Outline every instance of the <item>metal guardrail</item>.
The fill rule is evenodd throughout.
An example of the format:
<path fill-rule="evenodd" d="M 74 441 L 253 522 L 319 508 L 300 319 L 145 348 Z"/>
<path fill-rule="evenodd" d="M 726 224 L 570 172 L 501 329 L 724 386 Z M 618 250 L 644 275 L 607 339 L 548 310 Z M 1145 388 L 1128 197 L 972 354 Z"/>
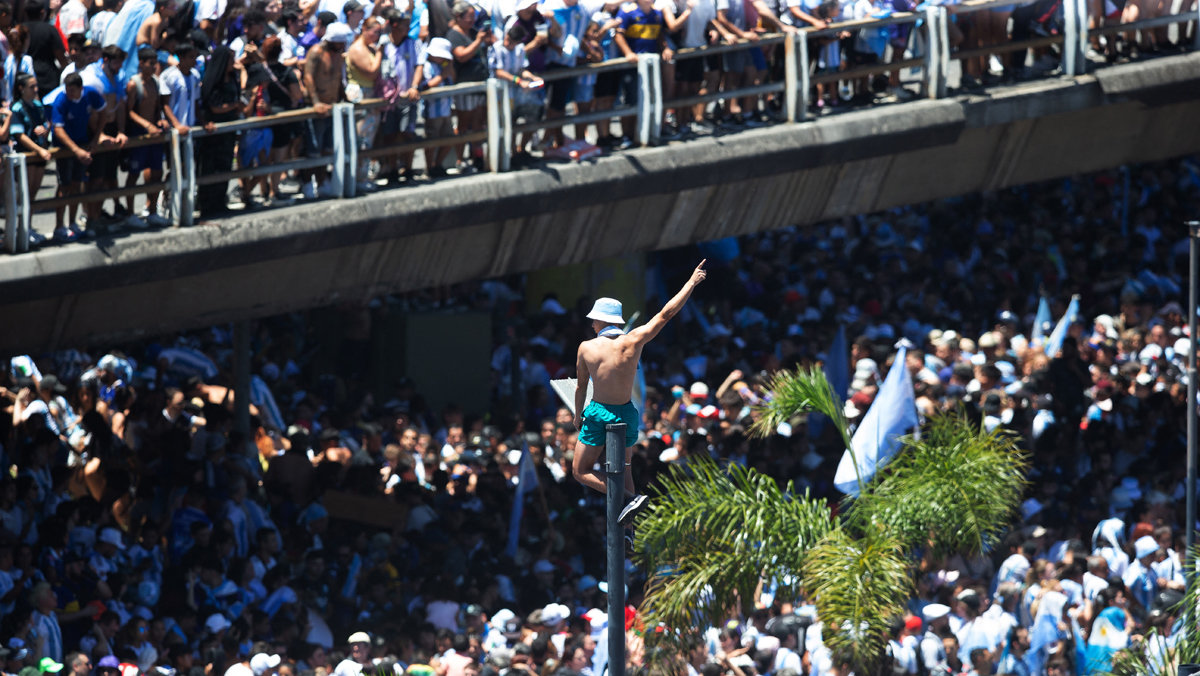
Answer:
<path fill-rule="evenodd" d="M 95 148 L 92 154 L 118 151 L 151 144 L 165 144 L 168 170 L 165 181 L 105 191 L 30 201 L 26 165 L 33 153 L 10 152 L 4 156 L 4 192 L 6 205 L 5 246 L 10 253 L 27 252 L 32 212 L 75 203 L 87 203 L 165 190 L 173 225 L 193 225 L 198 186 L 273 173 L 332 166 L 331 181 L 336 196 L 353 198 L 357 190 L 357 167 L 360 160 L 393 156 L 418 150 L 486 141 L 490 171 L 508 171 L 511 166 L 511 151 L 515 134 L 560 127 L 636 117 L 637 140 L 645 146 L 659 140 L 666 109 L 714 101 L 769 94 L 783 94 L 783 109 L 788 123 L 807 120 L 811 86 L 920 67 L 923 94 L 931 99 L 946 97 L 950 61 L 1062 44 L 1062 75 L 1069 77 L 1086 73 L 1089 37 L 1087 0 L 1063 0 L 1063 33 L 950 52 L 948 30 L 950 17 L 1012 5 L 1030 5 L 1034 0 L 969 0 L 956 5 L 925 5 L 912 12 L 896 13 L 886 17 L 845 22 L 823 28 L 806 27 L 788 33 L 763 35 L 757 40 L 679 49 L 675 59 L 697 58 L 747 49 L 783 47 L 784 80 L 663 101 L 661 58 L 655 54 L 638 55 L 635 61 L 623 58 L 543 73 L 541 79 L 551 82 L 590 74 L 635 69 L 638 84 L 636 103 L 625 107 L 515 124 L 511 102 L 512 84 L 494 79 L 435 88 L 421 92 L 422 101 L 467 94 L 485 94 L 487 130 L 359 150 L 355 121 L 357 117 L 390 106 L 382 98 L 336 104 L 324 115 L 309 108 L 190 129 L 189 134 L 167 133 L 130 139 L 125 145 Z M 326 115 L 332 117 L 333 148 L 331 153 L 197 177 L 196 141 L 217 135 L 243 132 L 284 123 L 304 123 Z M 826 73 L 814 73 L 810 41 L 835 36 L 843 32 L 909 24 L 925 38 L 923 53 L 912 58 L 892 58 L 889 62 L 863 65 Z M 1194 11 L 1090 29 L 1091 34 L 1106 35 L 1200 21 L 1200 5 Z M 54 148 L 52 158 L 70 157 L 69 150 Z M 1194 47 L 1200 51 L 1200 30 L 1195 30 Z"/>

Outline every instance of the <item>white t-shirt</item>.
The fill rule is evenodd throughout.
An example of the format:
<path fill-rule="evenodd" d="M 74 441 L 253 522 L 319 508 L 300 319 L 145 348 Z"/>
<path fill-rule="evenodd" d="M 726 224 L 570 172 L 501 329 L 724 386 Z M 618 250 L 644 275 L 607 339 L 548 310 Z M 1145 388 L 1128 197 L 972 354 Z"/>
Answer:
<path fill-rule="evenodd" d="M 229 667 L 224 673 L 224 676 L 254 676 L 254 673 L 250 667 L 244 663 L 238 662 Z"/>
<path fill-rule="evenodd" d="M 334 671 L 334 676 L 359 676 L 363 671 L 363 666 L 352 659 L 348 658 L 341 661 L 336 667 Z"/>
<path fill-rule="evenodd" d="M 177 66 L 172 66 L 164 71 L 160 77 L 161 89 L 161 94 L 167 97 L 167 104 L 178 121 L 182 124 L 190 127 L 196 125 L 195 110 L 200 97 L 200 75 L 193 69 L 186 77 Z"/>
<path fill-rule="evenodd" d="M 215 21 L 219 19 L 224 15 L 227 5 L 227 0 L 198 0 L 195 5 L 195 20 L 197 24 L 203 20 Z"/>
<path fill-rule="evenodd" d="M 79 33 L 86 34 L 88 27 L 88 10 L 80 0 L 69 0 L 60 7 L 57 15 L 56 24 L 63 35 L 68 36 Z"/>

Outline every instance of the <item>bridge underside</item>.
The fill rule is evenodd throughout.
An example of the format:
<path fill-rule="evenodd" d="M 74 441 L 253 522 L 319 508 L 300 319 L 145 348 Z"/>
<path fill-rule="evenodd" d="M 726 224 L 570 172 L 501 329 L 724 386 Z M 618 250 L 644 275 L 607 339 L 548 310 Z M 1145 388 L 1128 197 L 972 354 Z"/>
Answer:
<path fill-rule="evenodd" d="M 1167 159 L 1200 151 L 1200 53 L 1107 69 L 1092 76 L 1019 85 L 979 96 L 904 104 L 626 153 L 583 165 L 562 165 L 497 175 L 483 175 L 345 201 L 329 201 L 227 219 L 219 224 L 118 237 L 93 245 L 72 245 L 0 261 L 0 311 L 6 319 L 0 349 L 33 350 L 135 337 L 402 291 L 664 248 L 1108 168 L 1127 163 Z"/>

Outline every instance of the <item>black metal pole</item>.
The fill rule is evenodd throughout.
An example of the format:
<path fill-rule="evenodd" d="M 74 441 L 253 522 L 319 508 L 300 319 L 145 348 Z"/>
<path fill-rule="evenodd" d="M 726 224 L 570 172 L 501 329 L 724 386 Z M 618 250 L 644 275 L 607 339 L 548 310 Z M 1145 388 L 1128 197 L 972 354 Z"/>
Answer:
<path fill-rule="evenodd" d="M 1200 221 L 1187 222 L 1189 239 L 1189 294 L 1188 298 L 1189 328 L 1189 347 L 1186 372 L 1188 377 L 1187 400 L 1187 459 L 1186 512 L 1185 535 L 1186 548 L 1185 557 L 1185 574 L 1189 587 L 1193 583 L 1195 575 L 1195 562 L 1192 555 L 1195 538 L 1196 507 L 1197 455 L 1197 406 L 1196 359 L 1197 331 L 1197 302 L 1198 264 L 1200 239 Z"/>
<path fill-rule="evenodd" d="M 624 532 L 618 521 L 624 502 L 625 447 L 624 443 L 626 427 L 624 423 L 606 424 L 606 453 L 607 559 L 608 587 L 608 676 L 624 676 L 625 664 L 625 624 L 624 617 L 625 595 L 624 554 Z"/>

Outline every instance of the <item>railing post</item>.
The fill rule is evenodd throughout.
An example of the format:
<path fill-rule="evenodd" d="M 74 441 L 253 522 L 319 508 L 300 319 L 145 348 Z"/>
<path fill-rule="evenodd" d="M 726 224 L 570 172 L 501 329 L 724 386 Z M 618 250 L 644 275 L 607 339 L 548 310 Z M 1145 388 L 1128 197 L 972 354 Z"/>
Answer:
<path fill-rule="evenodd" d="M 487 80 L 486 98 L 487 120 L 487 152 L 489 169 L 493 172 L 498 172 L 504 170 L 505 158 L 503 107 L 505 106 L 504 95 L 508 88 L 508 83 L 493 77 Z"/>
<path fill-rule="evenodd" d="M 333 148 L 332 171 L 330 180 L 333 194 L 340 196 L 345 195 L 345 186 L 346 140 L 344 115 L 339 104 L 335 104 L 330 112 L 331 117 Z"/>
<path fill-rule="evenodd" d="M 190 133 L 182 138 L 181 159 L 183 170 L 182 180 L 183 184 L 180 193 L 180 204 L 179 223 L 181 227 L 189 227 L 193 225 L 196 194 L 196 167 L 193 135 Z"/>
<path fill-rule="evenodd" d="M 1061 70 L 1064 77 L 1072 77 L 1075 73 L 1078 54 L 1078 31 L 1079 27 L 1078 16 L 1078 3 L 1074 0 L 1065 0 L 1063 4 L 1064 20 L 1064 38 L 1062 54 Z"/>
<path fill-rule="evenodd" d="M 19 216 L 16 163 L 17 153 L 8 153 L 5 157 L 5 193 L 6 213 L 5 246 L 9 253 L 14 254 L 18 252 L 18 230 Z"/>
<path fill-rule="evenodd" d="M 514 145 L 512 87 L 505 86 L 501 90 L 501 116 L 503 132 L 501 136 L 502 148 L 500 154 L 501 161 L 500 166 L 500 171 L 507 171 L 511 170 L 512 149 Z"/>
<path fill-rule="evenodd" d="M 800 56 L 799 69 L 799 82 L 798 117 L 800 121 L 807 120 L 812 88 L 811 77 L 812 67 L 808 41 L 806 32 L 802 32 L 797 35 Z"/>
<path fill-rule="evenodd" d="M 15 185 L 20 207 L 17 234 L 20 251 L 27 252 L 29 248 L 31 221 L 29 186 L 27 171 L 26 157 L 22 154 L 16 154 L 17 179 Z"/>
<path fill-rule="evenodd" d="M 639 55 L 637 61 L 637 80 L 638 86 L 637 109 L 637 141 L 641 146 L 649 145 L 651 136 L 650 129 L 650 122 L 653 115 L 652 88 L 650 81 L 652 76 L 652 72 L 649 60 L 649 55 Z"/>
<path fill-rule="evenodd" d="M 1200 3 L 1196 3 L 1195 15 L 1191 21 L 1195 22 L 1193 38 L 1193 49 L 1200 51 Z M 1187 23 L 1180 24 L 1180 31 L 1186 31 Z"/>
<path fill-rule="evenodd" d="M 344 121 L 345 147 L 345 166 L 342 190 L 338 191 L 339 195 L 346 197 L 353 197 L 357 194 L 358 142 L 354 103 L 345 102 L 337 105 L 343 106 L 341 112 Z"/>
<path fill-rule="evenodd" d="M 1076 75 L 1084 75 L 1087 71 L 1087 54 L 1089 47 L 1088 20 L 1089 22 L 1088 5 L 1087 0 L 1074 0 L 1077 4 L 1078 34 L 1077 42 Z"/>
<path fill-rule="evenodd" d="M 948 27 L 949 23 L 949 10 L 944 6 L 938 6 L 938 38 L 940 46 L 939 53 L 939 61 L 937 87 L 937 98 L 944 98 L 947 94 L 948 78 L 951 50 Z"/>
<path fill-rule="evenodd" d="M 181 225 L 181 175 L 182 167 L 180 149 L 180 136 L 177 130 L 173 128 L 169 131 L 168 156 L 168 166 L 169 176 L 167 188 L 167 196 L 170 219 L 175 227 Z"/>
<path fill-rule="evenodd" d="M 661 136 L 663 119 L 665 114 L 662 83 L 662 60 L 660 55 L 652 54 L 650 59 L 653 76 L 651 81 L 653 97 L 653 115 L 651 121 L 651 142 L 658 142 Z"/>
<path fill-rule="evenodd" d="M 798 84 L 797 60 L 797 44 L 796 39 L 799 35 L 790 33 L 784 35 L 784 110 L 787 122 L 792 123 L 796 121 L 796 108 Z"/>
<path fill-rule="evenodd" d="M 927 97 L 933 99 L 938 98 L 938 85 L 940 65 L 940 33 L 938 25 L 938 7 L 930 5 L 925 8 L 925 30 L 926 38 L 924 83 Z"/>

